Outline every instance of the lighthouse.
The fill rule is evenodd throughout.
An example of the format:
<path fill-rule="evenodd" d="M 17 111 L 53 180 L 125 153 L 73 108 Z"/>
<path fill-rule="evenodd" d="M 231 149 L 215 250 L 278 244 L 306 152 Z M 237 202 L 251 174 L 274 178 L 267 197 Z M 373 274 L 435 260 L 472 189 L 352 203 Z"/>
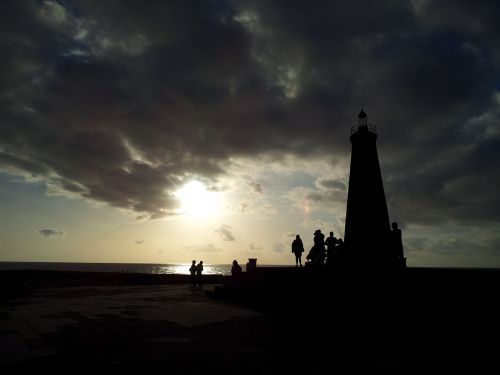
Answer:
<path fill-rule="evenodd" d="M 367 267 L 383 267 L 395 264 L 390 247 L 390 228 L 388 212 L 376 145 L 377 135 L 376 127 L 368 123 L 366 114 L 362 109 L 358 116 L 358 124 L 352 127 L 350 138 L 352 146 L 345 228 L 345 244 L 351 261 L 360 266 Z"/>

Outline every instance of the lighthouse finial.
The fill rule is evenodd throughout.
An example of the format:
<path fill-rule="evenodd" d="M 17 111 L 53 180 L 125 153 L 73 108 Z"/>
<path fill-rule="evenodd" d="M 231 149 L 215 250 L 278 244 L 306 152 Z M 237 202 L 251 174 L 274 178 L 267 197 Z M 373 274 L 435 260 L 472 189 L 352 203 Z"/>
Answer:
<path fill-rule="evenodd" d="M 367 115 L 363 109 L 362 108 L 358 116 L 358 125 L 367 125 Z"/>

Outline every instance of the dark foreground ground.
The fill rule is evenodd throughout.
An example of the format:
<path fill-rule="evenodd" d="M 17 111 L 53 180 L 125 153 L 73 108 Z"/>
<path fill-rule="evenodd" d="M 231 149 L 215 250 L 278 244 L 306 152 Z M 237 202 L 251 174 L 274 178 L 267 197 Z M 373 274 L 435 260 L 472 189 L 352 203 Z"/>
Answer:
<path fill-rule="evenodd" d="M 256 274 L 243 274 L 239 280 L 214 275 L 206 278 L 203 288 L 190 288 L 184 276 L 82 273 L 27 271 L 1 271 L 0 330 L 0 368 L 4 374 L 27 370 L 76 372 L 109 368 L 121 370 L 151 370 L 174 374 L 179 373 L 265 374 L 272 373 L 378 374 L 399 373 L 410 374 L 499 373 L 500 367 L 500 309 L 497 305 L 500 276 L 499 271 L 473 271 L 408 269 L 403 273 L 309 273 L 302 269 L 287 268 L 273 269 L 257 269 Z"/>

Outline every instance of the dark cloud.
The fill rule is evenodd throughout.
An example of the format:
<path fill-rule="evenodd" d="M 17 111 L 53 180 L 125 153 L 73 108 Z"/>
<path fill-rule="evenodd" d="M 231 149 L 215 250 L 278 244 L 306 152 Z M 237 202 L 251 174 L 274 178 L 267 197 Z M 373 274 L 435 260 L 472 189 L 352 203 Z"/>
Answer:
<path fill-rule="evenodd" d="M 262 251 L 262 246 L 258 245 L 253 242 L 248 245 L 248 249 L 249 249 L 251 253 L 258 252 Z"/>
<path fill-rule="evenodd" d="M 500 256 L 500 252 L 498 246 L 500 243 L 500 238 L 497 234 L 491 238 L 486 239 L 478 238 L 471 238 L 465 239 L 460 236 L 454 236 L 452 235 L 445 238 L 411 237 L 405 240 L 406 248 L 410 251 L 419 251 L 424 249 L 429 250 L 436 254 L 450 255 L 455 254 L 460 254 L 479 258 L 486 255 L 498 257 Z"/>
<path fill-rule="evenodd" d="M 379 129 L 379 151 L 391 213 L 407 222 L 500 221 L 500 203 L 497 193 L 500 154 L 498 124 L 499 115 L 500 5 L 497 1 L 466 2 L 432 1 L 321 1 L 312 3 L 289 1 L 171 1 L 167 2 L 99 1 L 67 2 L 43 1 L 3 1 L 0 14 L 0 83 L 2 87 L 0 110 L 0 167 L 5 171 L 42 179 L 64 191 L 154 218 L 174 213 L 179 204 L 172 193 L 190 178 L 200 178 L 215 186 L 235 157 L 273 154 L 277 160 L 288 153 L 305 158 L 343 159 L 349 156 L 348 132 L 360 107 L 364 107 Z M 341 181 L 320 181 L 320 193 L 311 193 L 311 201 L 343 200 Z M 263 192 L 260 183 L 253 184 L 254 192 Z"/>
<path fill-rule="evenodd" d="M 235 238 L 232 232 L 232 227 L 228 225 L 222 224 L 219 228 L 214 231 L 216 233 L 225 241 L 235 241 Z"/>
<path fill-rule="evenodd" d="M 346 201 L 347 196 L 346 192 L 335 190 L 320 190 L 318 191 L 309 191 L 306 196 L 307 200 L 316 204 L 323 207 L 327 207 L 332 205 L 336 205 Z"/>
<path fill-rule="evenodd" d="M 37 231 L 37 233 L 41 236 L 45 238 L 58 238 L 63 236 L 67 233 L 64 230 L 45 228 Z"/>
<path fill-rule="evenodd" d="M 263 188 L 262 184 L 254 181 L 249 181 L 249 184 L 250 186 L 256 194 L 257 193 L 262 194 L 263 192 Z"/>
<path fill-rule="evenodd" d="M 318 181 L 318 185 L 323 188 L 336 190 L 345 191 L 347 190 L 347 187 L 345 183 L 341 181 L 335 180 L 324 180 L 322 179 Z"/>
<path fill-rule="evenodd" d="M 258 206 L 256 210 L 256 204 L 264 193 L 264 189 L 262 184 L 258 182 L 254 181 L 247 181 L 248 186 L 249 188 L 247 194 L 243 200 L 238 204 L 237 211 L 241 213 L 257 212 L 262 215 L 267 215 L 275 213 L 275 208 L 271 205 Z"/>

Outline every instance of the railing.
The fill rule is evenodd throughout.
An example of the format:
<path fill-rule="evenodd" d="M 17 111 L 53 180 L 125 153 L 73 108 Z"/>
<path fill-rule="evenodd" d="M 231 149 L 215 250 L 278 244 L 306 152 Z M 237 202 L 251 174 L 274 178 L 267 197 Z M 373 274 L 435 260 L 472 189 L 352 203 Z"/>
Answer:
<path fill-rule="evenodd" d="M 375 125 L 369 124 L 365 125 L 356 125 L 351 127 L 351 135 L 352 135 L 360 130 L 360 129 L 365 128 L 370 132 L 377 134 L 377 130 Z"/>

